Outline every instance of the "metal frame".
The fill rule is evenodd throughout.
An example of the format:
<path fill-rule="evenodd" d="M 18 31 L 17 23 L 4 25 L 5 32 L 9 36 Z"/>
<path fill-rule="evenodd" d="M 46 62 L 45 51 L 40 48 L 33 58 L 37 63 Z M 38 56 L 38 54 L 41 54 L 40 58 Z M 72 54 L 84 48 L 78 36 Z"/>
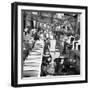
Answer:
<path fill-rule="evenodd" d="M 88 18 L 88 7 L 86 6 L 80 6 L 66 5 L 62 5 L 50 4 L 34 3 L 29 3 L 19 2 L 15 2 L 11 4 L 11 33 L 12 31 L 11 36 L 11 86 L 16 87 L 30 86 L 34 86 L 49 85 L 63 84 L 67 84 L 82 83 L 87 83 L 88 81 L 88 59 L 87 61 L 88 57 L 88 20 L 87 22 Z M 86 18 L 85 25 L 86 23 L 85 27 L 86 25 L 85 30 L 86 28 L 85 37 L 85 55 L 86 57 L 85 60 L 86 58 L 85 62 L 86 60 L 85 71 L 85 80 L 72 81 L 58 82 L 42 83 L 26 84 L 19 84 L 17 83 L 18 79 L 18 64 L 17 66 L 18 62 L 18 58 L 17 60 L 18 54 L 18 47 L 17 49 L 18 45 L 18 17 L 17 19 L 18 7 L 19 5 L 30 6 L 35 6 L 39 7 L 37 6 L 41 7 L 39 6 L 58 8 L 69 8 L 80 9 L 84 9 L 85 11 L 85 15 L 86 13 L 85 18 Z"/>

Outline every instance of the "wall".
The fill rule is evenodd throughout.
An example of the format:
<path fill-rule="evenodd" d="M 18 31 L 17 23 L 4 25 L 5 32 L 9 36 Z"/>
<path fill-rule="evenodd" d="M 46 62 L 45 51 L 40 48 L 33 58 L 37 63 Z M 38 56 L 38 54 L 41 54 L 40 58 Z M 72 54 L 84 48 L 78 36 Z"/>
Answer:
<path fill-rule="evenodd" d="M 0 5 L 0 42 L 1 40 L 0 47 L 0 90 L 12 90 L 16 89 L 12 87 L 10 85 L 10 79 L 11 81 L 10 77 L 11 69 L 10 71 L 11 65 L 11 2 L 14 2 L 14 0 L 1 0 Z M 76 89 L 81 90 L 79 89 L 84 90 L 89 90 L 90 86 L 89 84 L 90 84 L 90 83 L 87 84 L 78 84 L 62 85 L 46 86 L 38 87 L 40 86 L 36 87 L 31 87 L 19 88 L 17 89 L 23 90 L 25 89 L 30 90 L 28 89 L 34 90 L 38 89 L 39 90 L 51 90 L 49 89 L 56 90 L 54 89 L 58 90 L 63 89 L 61 90 L 66 90 L 66 89 L 70 90 L 74 89 L 72 90 L 78 90 Z M 90 8 L 89 4 L 90 4 L 90 2 L 89 2 L 90 0 L 22 0 L 23 1 L 42 3 L 47 3 L 58 4 L 62 4 L 77 5 L 86 5 Z M 90 48 L 90 47 L 88 47 L 88 51 Z M 90 31 L 88 32 L 89 34 L 90 32 Z M 89 64 L 90 62 L 90 61 L 88 62 Z M 90 64 L 89 67 L 90 69 Z M 19 0 L 15 0 L 17 1 Z M 90 12 L 89 13 L 90 15 Z M 90 38 L 90 35 L 89 36 Z M 90 42 L 89 43 L 90 45 Z M 90 72 L 89 73 L 90 75 Z M 90 82 L 90 79 L 89 80 Z"/>

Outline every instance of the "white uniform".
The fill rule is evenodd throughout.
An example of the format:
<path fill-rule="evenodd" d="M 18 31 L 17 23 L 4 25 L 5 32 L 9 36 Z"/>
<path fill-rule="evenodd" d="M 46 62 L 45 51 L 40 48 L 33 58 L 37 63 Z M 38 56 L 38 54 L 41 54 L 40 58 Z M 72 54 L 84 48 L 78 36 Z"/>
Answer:
<path fill-rule="evenodd" d="M 56 40 L 52 40 L 54 39 L 50 40 L 50 51 L 55 51 L 56 44 Z"/>

